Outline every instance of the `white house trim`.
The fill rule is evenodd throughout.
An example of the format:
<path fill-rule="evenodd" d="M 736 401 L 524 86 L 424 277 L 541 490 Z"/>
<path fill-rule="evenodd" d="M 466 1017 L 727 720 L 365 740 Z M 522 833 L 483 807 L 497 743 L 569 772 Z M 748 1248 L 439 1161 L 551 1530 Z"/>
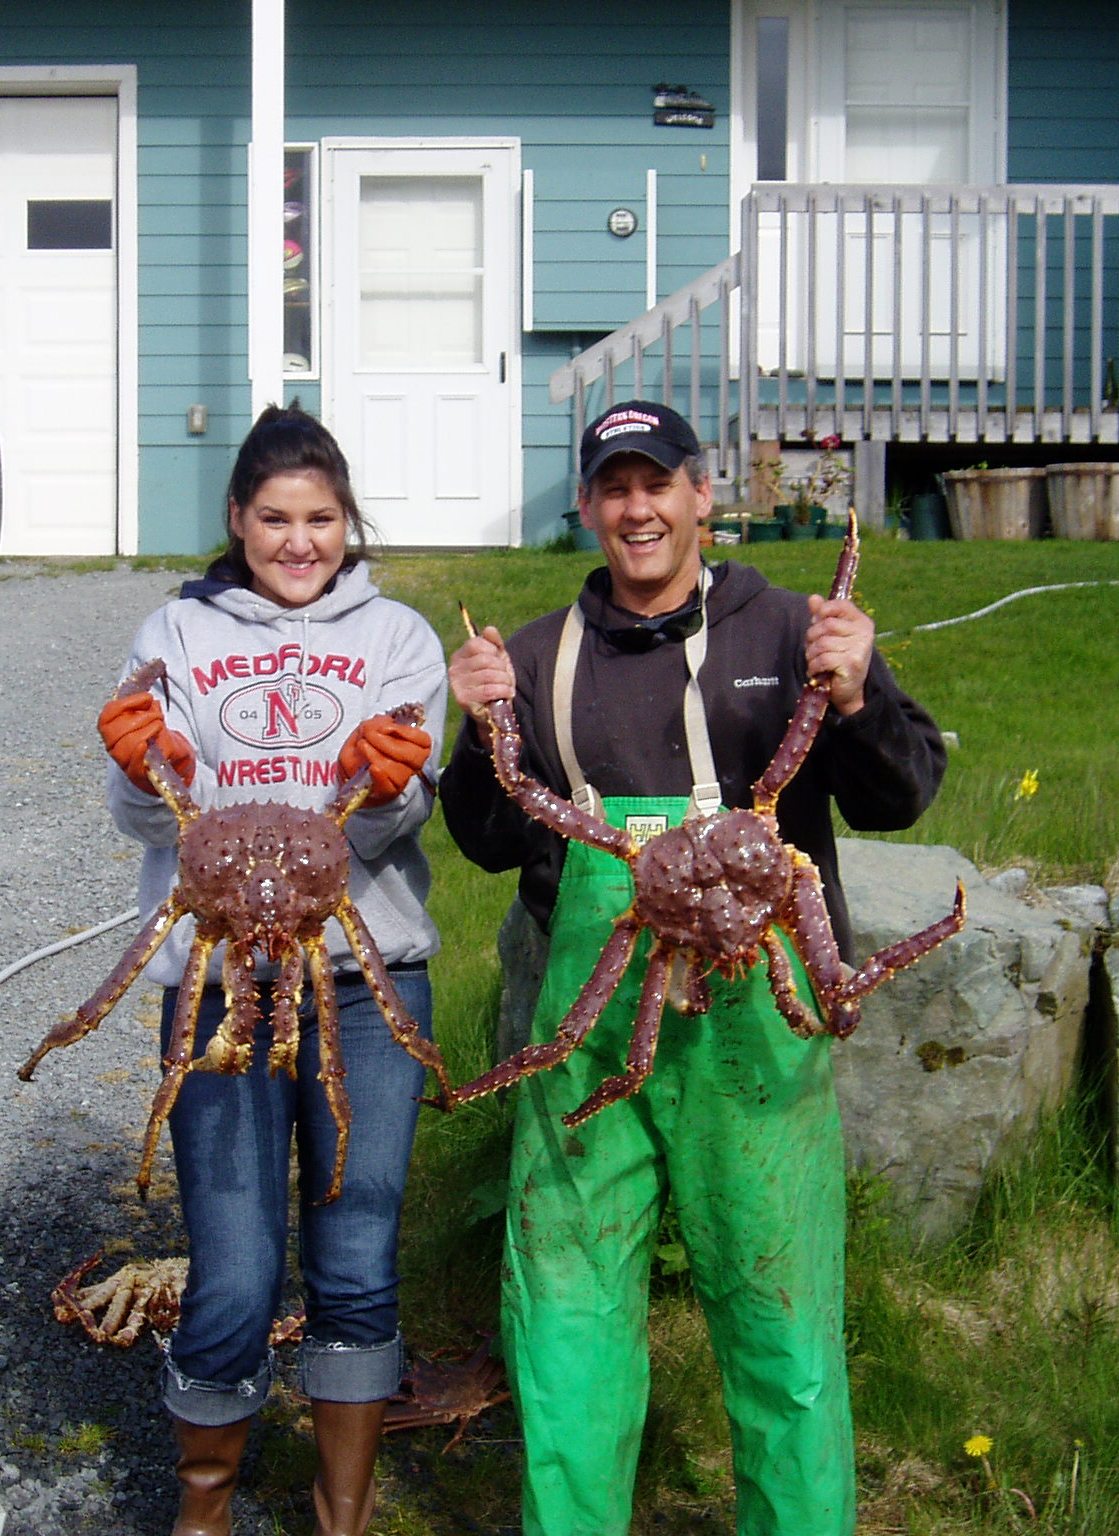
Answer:
<path fill-rule="evenodd" d="M 117 546 L 120 553 L 131 556 L 139 550 L 139 402 L 137 99 L 137 67 L 130 64 L 79 66 L 0 66 L 0 95 L 116 95 L 118 104 L 117 181 L 117 315 L 118 341 L 117 376 Z"/>
<path fill-rule="evenodd" d="M 284 0 L 252 0 L 252 123 L 248 162 L 248 365 L 253 420 L 269 402 L 283 402 L 283 185 L 285 122 L 285 77 Z"/>
<path fill-rule="evenodd" d="M 522 171 L 521 265 L 521 287 L 522 329 L 524 333 L 531 333 L 534 327 L 534 172 L 530 167 Z"/>

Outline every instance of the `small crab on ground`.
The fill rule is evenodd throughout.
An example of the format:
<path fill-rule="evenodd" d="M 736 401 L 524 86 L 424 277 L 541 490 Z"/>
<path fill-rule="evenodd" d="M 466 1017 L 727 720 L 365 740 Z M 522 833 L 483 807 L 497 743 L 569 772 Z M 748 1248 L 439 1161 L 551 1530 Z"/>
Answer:
<path fill-rule="evenodd" d="M 566 1126 L 577 1127 L 608 1104 L 637 1092 L 652 1071 L 665 1002 L 670 999 L 683 1014 L 702 1014 L 710 1006 L 709 973 L 732 979 L 766 956 L 770 991 L 791 1030 L 803 1039 L 823 1033 L 846 1038 L 859 1024 L 861 998 L 960 930 L 965 922 L 965 893 L 958 883 L 952 911 L 928 927 L 873 954 L 854 972 L 842 962 L 830 923 L 819 873 L 810 858 L 780 838 L 776 812 L 778 797 L 804 763 L 828 707 L 828 677 L 808 677 L 774 757 L 752 788 L 753 807 L 697 815 L 642 842 L 558 795 L 520 770 L 521 739 L 512 702 L 501 700 L 486 707 L 496 777 L 523 812 L 562 835 L 610 853 L 629 865 L 635 891 L 630 906 L 617 918 L 593 971 L 550 1042 L 528 1045 L 437 1103 L 450 1109 L 566 1060 L 585 1038 L 613 996 L 644 928 L 654 935 L 624 1071 L 605 1080 L 584 1102 L 562 1117 Z M 853 509 L 830 593 L 831 599 L 849 598 L 858 564 L 858 529 Z M 806 969 L 822 1018 L 798 996 L 790 963 L 774 929 L 785 933 Z M 464 608 L 463 616 L 471 635 L 476 632 Z"/>
<path fill-rule="evenodd" d="M 56 1321 L 65 1324 L 77 1322 L 94 1342 L 124 1348 L 131 1347 L 148 1327 L 158 1334 L 168 1334 L 177 1325 L 189 1265 L 187 1259 L 175 1257 L 147 1262 L 140 1259 L 129 1261 L 105 1279 L 83 1286 L 80 1282 L 103 1260 L 103 1249 L 79 1264 L 50 1292 Z M 302 1338 L 303 1313 L 294 1313 L 274 1322 L 269 1341 L 273 1346 Z M 95 1314 L 103 1312 L 99 1323 Z"/>
<path fill-rule="evenodd" d="M 450 1359 L 417 1356 L 401 1382 L 401 1390 L 389 1400 L 384 1425 L 385 1432 L 439 1425 L 456 1424 L 456 1430 L 442 1450 L 444 1455 L 460 1442 L 469 1423 L 481 1414 L 509 1400 L 501 1363 L 490 1355 L 489 1343 L 486 1339 L 471 1354 L 456 1354 Z"/>
<path fill-rule="evenodd" d="M 137 1182 L 142 1197 L 147 1193 L 158 1137 L 190 1070 L 206 1070 L 234 1074 L 248 1070 L 260 1008 L 253 955 L 256 950 L 279 967 L 273 984 L 272 1039 L 268 1060 L 272 1076 L 281 1070 L 295 1079 L 305 951 L 318 1012 L 321 1059 L 319 1076 L 338 1132 L 332 1177 L 322 1203 L 336 1199 L 341 1190 L 351 1117 L 340 1047 L 335 983 L 323 931 L 328 917 L 336 917 L 395 1040 L 438 1078 L 443 1096 L 452 1089 L 440 1051 L 425 1038 L 403 1004 L 365 922 L 348 893 L 349 847 L 342 828 L 364 801 L 371 782 L 368 767 L 349 778 L 322 812 L 272 802 L 236 804 L 203 812 L 163 753 L 152 743 L 144 759 L 151 784 L 175 814 L 179 828 L 179 880 L 167 899 L 156 909 L 105 981 L 72 1015 L 53 1026 L 17 1074 L 27 1082 L 48 1051 L 74 1043 L 99 1026 L 183 916 L 194 915 L 196 928 L 179 993 L 163 1075 L 149 1116 Z M 226 943 L 222 977 L 228 1010 L 201 1057 L 194 1057 L 196 1023 L 210 956 L 221 941 Z M 166 684 L 165 664 L 157 658 L 143 665 L 117 689 L 115 697 L 148 690 L 158 680 Z M 391 713 L 401 723 L 422 724 L 422 708 L 406 704 Z"/>
<path fill-rule="evenodd" d="M 188 1266 L 187 1259 L 171 1258 L 148 1262 L 134 1259 L 103 1280 L 84 1286 L 80 1283 L 102 1261 L 103 1251 L 77 1265 L 52 1291 L 51 1298 L 56 1320 L 63 1324 L 78 1322 L 93 1341 L 123 1348 L 131 1346 L 148 1326 L 160 1333 L 170 1332 L 177 1321 Z M 98 1323 L 96 1313 L 103 1312 Z"/>

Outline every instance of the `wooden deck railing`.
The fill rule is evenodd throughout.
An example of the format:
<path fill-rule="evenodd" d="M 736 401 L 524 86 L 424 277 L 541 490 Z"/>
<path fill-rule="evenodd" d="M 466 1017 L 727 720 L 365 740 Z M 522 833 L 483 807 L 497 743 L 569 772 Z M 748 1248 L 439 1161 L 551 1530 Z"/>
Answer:
<path fill-rule="evenodd" d="M 685 412 L 714 449 L 720 475 L 748 461 L 751 441 L 837 434 L 844 440 L 1117 443 L 1119 403 L 1108 360 L 1119 351 L 1119 185 L 1025 185 L 950 187 L 769 184 L 757 184 L 742 202 L 740 250 L 640 317 L 574 358 L 550 378 L 552 401 L 574 399 L 574 442 L 584 428 L 592 386 L 605 407 L 624 395 L 657 394 Z"/>

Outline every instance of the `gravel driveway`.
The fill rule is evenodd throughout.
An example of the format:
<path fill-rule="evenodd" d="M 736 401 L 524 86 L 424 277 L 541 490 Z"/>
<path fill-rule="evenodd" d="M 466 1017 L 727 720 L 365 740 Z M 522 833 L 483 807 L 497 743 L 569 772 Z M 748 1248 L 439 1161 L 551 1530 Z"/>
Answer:
<path fill-rule="evenodd" d="M 54 1322 L 49 1291 L 77 1262 L 108 1246 L 100 1278 L 132 1255 L 149 1258 L 184 1252 L 165 1133 L 158 1155 L 150 1200 L 141 1205 L 134 1187 L 140 1138 L 157 1078 L 157 988 L 137 982 L 100 1030 L 70 1049 L 46 1057 L 30 1085 L 17 1080 L 16 1069 L 54 1021 L 94 991 L 139 925 L 135 921 L 24 968 L 0 984 L 0 1532 L 3 1536 L 166 1535 L 176 1506 L 169 1428 L 156 1396 L 158 1349 L 147 1334 L 130 1351 L 95 1346 L 76 1328 Z M 135 572 L 126 567 L 86 573 L 0 561 L 0 620 L 5 676 L 0 698 L 0 973 L 27 955 L 134 906 L 140 848 L 117 832 L 104 806 L 105 756 L 95 729 L 96 715 L 116 681 L 139 621 L 178 590 L 182 578 L 170 571 Z M 273 1519 L 246 1493 L 237 1494 L 237 1531 L 275 1531 Z"/>

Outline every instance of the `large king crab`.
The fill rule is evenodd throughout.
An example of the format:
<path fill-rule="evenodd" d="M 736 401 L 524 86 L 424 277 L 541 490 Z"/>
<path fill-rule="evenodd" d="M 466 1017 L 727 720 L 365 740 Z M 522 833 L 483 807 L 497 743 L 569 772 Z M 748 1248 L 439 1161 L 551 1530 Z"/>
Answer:
<path fill-rule="evenodd" d="M 608 1104 L 637 1092 L 652 1070 L 665 1003 L 669 996 L 683 1013 L 702 1013 L 711 1005 L 707 977 L 713 970 L 731 979 L 766 956 L 769 984 L 778 1008 L 793 1032 L 804 1039 L 823 1032 L 846 1038 L 860 1022 L 859 1000 L 903 967 L 908 966 L 962 928 L 965 918 L 965 894 L 958 883 L 952 912 L 916 934 L 877 951 L 853 972 L 843 965 L 830 924 L 819 873 L 808 857 L 780 839 L 776 814 L 777 799 L 803 764 L 820 728 L 829 700 L 827 676 L 812 676 L 806 681 L 784 736 L 770 764 L 752 787 L 753 807 L 694 816 L 644 842 L 575 806 L 520 770 L 521 739 L 512 703 L 499 700 L 485 709 L 496 773 L 501 785 L 524 812 L 560 834 L 612 854 L 628 863 L 635 887 L 632 903 L 619 917 L 589 977 L 550 1042 L 528 1045 L 474 1080 L 454 1090 L 445 1105 L 452 1108 L 568 1059 L 604 1011 L 631 959 L 640 932 L 649 927 L 653 940 L 623 1073 L 607 1078 L 583 1103 L 562 1117 L 566 1125 L 576 1127 Z M 833 600 L 849 598 L 858 564 L 858 527 L 852 510 L 830 595 Z M 784 932 L 804 965 L 820 1009 L 820 1017 L 798 996 L 789 960 L 774 930 Z"/>
<path fill-rule="evenodd" d="M 400 998 L 370 932 L 348 893 L 349 849 L 343 830 L 346 820 L 363 803 L 371 783 L 368 767 L 348 779 L 322 813 L 278 803 L 243 803 L 203 812 L 163 753 L 152 742 L 144 763 L 151 783 L 177 817 L 179 829 L 179 879 L 169 896 L 153 913 L 106 980 L 74 1013 L 53 1026 L 17 1074 L 26 1082 L 48 1051 L 77 1042 L 101 1023 L 184 915 L 194 915 L 196 928 L 181 983 L 162 1080 L 152 1103 L 137 1180 L 141 1196 L 146 1193 L 159 1134 L 191 1069 L 241 1074 L 249 1068 L 255 1026 L 260 1017 L 254 950 L 275 964 L 269 1068 L 295 1077 L 305 950 L 317 1007 L 320 1045 L 320 1077 L 338 1133 L 332 1177 L 322 1202 L 334 1201 L 341 1191 L 351 1115 L 340 1048 L 336 991 L 324 930 L 328 917 L 335 916 L 395 1039 L 411 1056 L 435 1073 L 444 1095 L 452 1090 L 439 1048 L 424 1038 Z M 193 1056 L 196 1025 L 210 955 L 223 939 L 226 943 L 222 975 L 228 1010 L 201 1057 Z M 143 665 L 117 689 L 117 697 L 146 690 L 167 675 L 158 658 Z M 420 706 L 404 705 L 392 713 L 400 723 L 421 724 Z"/>

